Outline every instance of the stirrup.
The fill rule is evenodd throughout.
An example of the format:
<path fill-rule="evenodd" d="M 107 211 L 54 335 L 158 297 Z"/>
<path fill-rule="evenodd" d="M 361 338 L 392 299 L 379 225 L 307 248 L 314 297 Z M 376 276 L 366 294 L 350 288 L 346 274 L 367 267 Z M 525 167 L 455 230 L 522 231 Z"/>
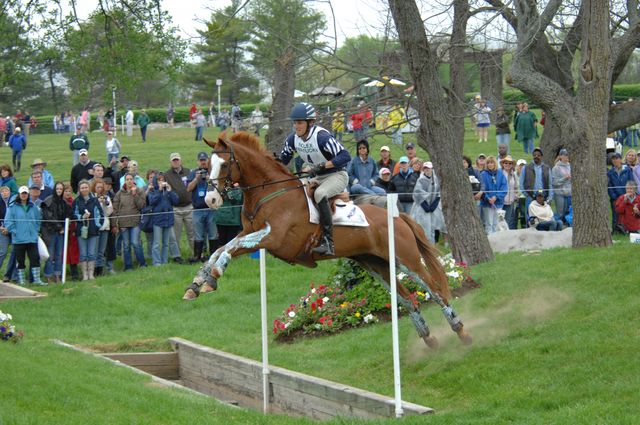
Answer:
<path fill-rule="evenodd" d="M 335 254 L 333 245 L 329 238 L 325 237 L 323 237 L 323 239 L 322 243 L 318 246 L 312 249 L 312 252 L 325 256 L 334 256 Z"/>

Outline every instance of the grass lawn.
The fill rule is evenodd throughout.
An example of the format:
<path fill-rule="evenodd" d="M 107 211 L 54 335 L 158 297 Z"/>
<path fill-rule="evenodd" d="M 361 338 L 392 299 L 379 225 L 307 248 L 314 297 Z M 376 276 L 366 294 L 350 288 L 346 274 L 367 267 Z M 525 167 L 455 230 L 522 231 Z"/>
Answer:
<path fill-rule="evenodd" d="M 453 302 L 475 340 L 471 347 L 462 347 L 436 308 L 428 308 L 424 314 L 442 343 L 438 352 L 426 349 L 406 317 L 400 321 L 403 399 L 435 408 L 437 414 L 426 418 L 405 417 L 401 423 L 598 423 L 633 424 L 640 415 L 640 366 L 637 359 L 640 333 L 633 324 L 640 308 L 639 246 L 621 240 L 609 249 L 554 250 L 535 255 L 516 253 L 498 256 L 494 262 L 473 267 L 472 276 L 484 286 Z M 306 420 L 277 417 L 226 407 L 213 400 L 174 389 L 162 388 L 141 376 L 102 360 L 53 344 L 53 338 L 106 351 L 167 349 L 166 338 L 176 336 L 254 359 L 260 359 L 260 327 L 258 262 L 246 256 L 232 263 L 220 283 L 219 291 L 190 303 L 181 302 L 181 294 L 198 267 L 169 265 L 123 273 L 94 281 L 45 288 L 50 297 L 34 301 L 14 301 L 0 304 L 0 310 L 11 313 L 17 326 L 27 334 L 19 344 L 0 343 L 0 424 L 77 424 L 312 423 Z M 270 343 L 270 359 L 272 364 L 392 396 L 393 388 L 390 323 L 381 323 L 328 337 L 300 340 L 290 344 Z M 268 259 L 269 319 L 273 319 L 307 290 L 310 282 L 322 283 L 334 263 L 328 262 L 313 270 L 289 266 L 272 258 Z M 168 152 L 181 151 L 184 158 L 201 150 L 190 129 L 151 131 L 146 145 L 124 139 L 124 152 L 139 160 L 142 170 L 168 163 Z M 55 177 L 67 173 L 72 159 L 64 136 L 35 136 L 30 138 L 25 163 L 37 156 L 45 158 Z M 101 138 L 93 137 L 94 149 L 103 155 Z M 361 423 L 345 419 L 337 423 Z M 391 420 L 374 423 L 397 423 Z"/>

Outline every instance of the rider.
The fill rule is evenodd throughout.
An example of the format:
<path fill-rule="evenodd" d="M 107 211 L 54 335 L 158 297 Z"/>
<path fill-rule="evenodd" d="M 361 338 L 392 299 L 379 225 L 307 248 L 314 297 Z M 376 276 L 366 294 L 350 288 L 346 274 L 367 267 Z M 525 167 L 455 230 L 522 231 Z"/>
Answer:
<path fill-rule="evenodd" d="M 328 199 L 343 192 L 346 188 L 348 183 L 348 175 L 345 168 L 351 159 L 350 155 L 343 145 L 334 138 L 330 132 L 323 128 L 315 125 L 316 115 L 315 108 L 311 104 L 303 102 L 295 105 L 292 110 L 290 117 L 293 121 L 294 132 L 288 136 L 279 158 L 285 165 L 289 163 L 295 151 L 311 168 L 308 175 L 313 176 L 317 186 L 314 196 L 320 215 L 320 222 L 323 234 L 321 244 L 312 250 L 316 253 L 329 256 L 334 255 L 334 250 L 332 234 L 332 214 Z"/>

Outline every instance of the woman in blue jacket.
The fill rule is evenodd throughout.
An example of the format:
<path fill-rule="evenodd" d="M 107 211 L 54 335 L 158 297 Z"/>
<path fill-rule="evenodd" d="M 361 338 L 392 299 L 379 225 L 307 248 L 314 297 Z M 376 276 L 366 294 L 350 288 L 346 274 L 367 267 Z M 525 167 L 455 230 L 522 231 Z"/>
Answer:
<path fill-rule="evenodd" d="M 18 266 L 18 283 L 25 286 L 25 258 L 28 254 L 34 284 L 41 285 L 47 285 L 40 279 L 40 258 L 38 250 L 38 236 L 41 224 L 41 212 L 39 208 L 34 205 L 29 196 L 29 189 L 25 186 L 20 186 L 18 197 L 11 203 L 6 214 L 3 233 L 7 236 L 10 232 Z"/>
<path fill-rule="evenodd" d="M 364 139 L 357 142 L 357 156 L 353 157 L 347 168 L 347 172 L 349 176 L 350 192 L 353 195 L 361 194 L 378 195 L 385 195 L 385 191 L 381 188 L 374 185 L 378 176 L 377 164 L 369 155 L 369 145 L 367 140 Z"/>
<path fill-rule="evenodd" d="M 154 267 L 168 263 L 168 248 L 170 235 L 174 224 L 174 219 L 173 206 L 178 204 L 179 200 L 178 196 L 172 189 L 165 179 L 164 173 L 160 172 L 155 177 L 153 183 L 153 190 L 149 190 L 148 197 L 149 205 L 152 206 L 152 212 L 151 219 L 153 226 L 153 236 L 152 259 Z"/>
<path fill-rule="evenodd" d="M 495 233 L 497 225 L 497 210 L 502 208 L 504 203 L 504 199 L 508 191 L 508 183 L 503 173 L 498 169 L 497 160 L 493 155 L 486 158 L 485 169 L 480 173 L 481 191 L 482 193 L 480 202 L 481 212 L 481 218 L 487 234 Z"/>
<path fill-rule="evenodd" d="M 15 127 L 14 134 L 10 136 L 9 141 L 9 145 L 12 149 L 13 167 L 16 172 L 19 172 L 21 167 L 21 161 L 22 153 L 26 148 L 26 138 L 22 133 L 20 127 Z"/>
<path fill-rule="evenodd" d="M 79 195 L 74 201 L 72 207 L 74 218 L 78 220 L 78 224 L 76 228 L 76 233 L 80 254 L 79 264 L 83 275 L 83 280 L 91 280 L 95 279 L 94 275 L 97 256 L 97 247 L 100 229 L 103 225 L 105 215 L 99 201 L 91 191 L 90 184 L 87 180 L 81 180 L 78 184 L 78 189 Z"/>

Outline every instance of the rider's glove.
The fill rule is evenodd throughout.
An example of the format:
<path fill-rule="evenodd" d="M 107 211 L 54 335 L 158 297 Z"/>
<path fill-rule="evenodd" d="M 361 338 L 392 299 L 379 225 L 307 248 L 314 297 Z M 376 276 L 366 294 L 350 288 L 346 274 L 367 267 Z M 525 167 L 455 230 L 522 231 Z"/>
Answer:
<path fill-rule="evenodd" d="M 325 170 L 325 163 L 321 163 L 319 164 L 313 165 L 308 172 L 309 176 L 313 177 L 314 176 Z"/>

